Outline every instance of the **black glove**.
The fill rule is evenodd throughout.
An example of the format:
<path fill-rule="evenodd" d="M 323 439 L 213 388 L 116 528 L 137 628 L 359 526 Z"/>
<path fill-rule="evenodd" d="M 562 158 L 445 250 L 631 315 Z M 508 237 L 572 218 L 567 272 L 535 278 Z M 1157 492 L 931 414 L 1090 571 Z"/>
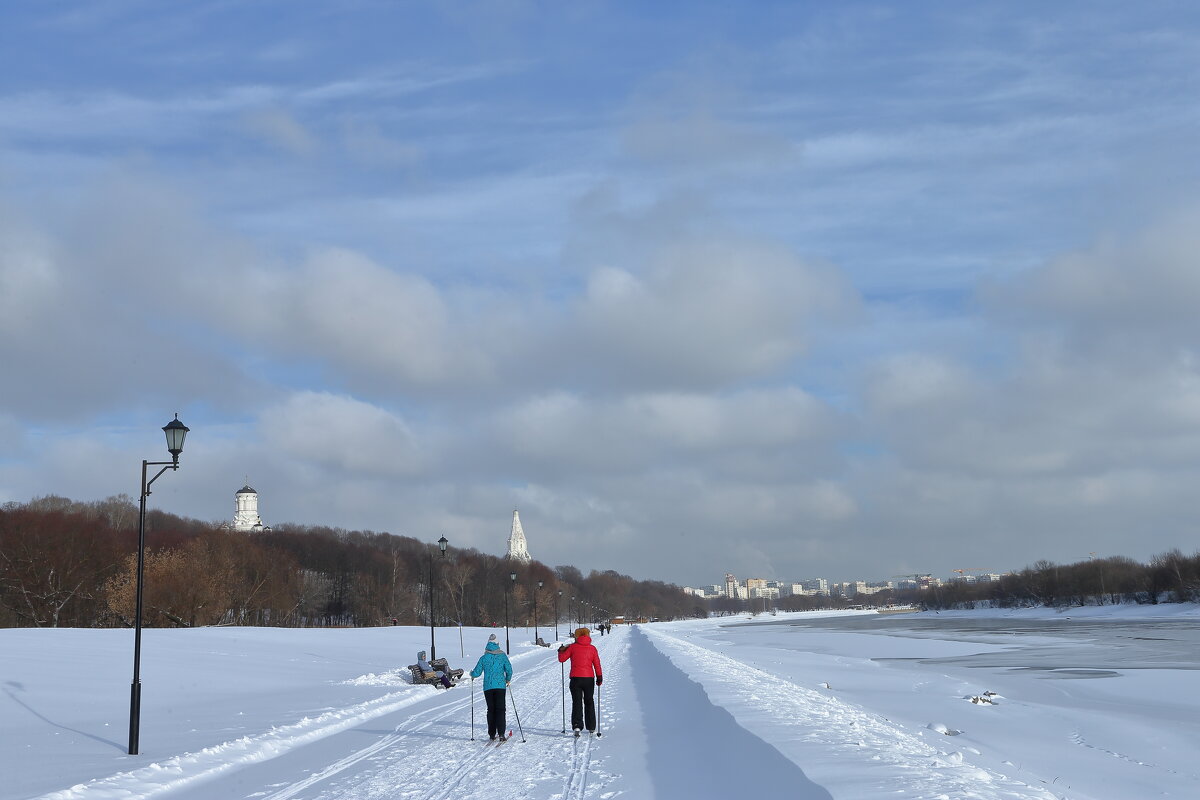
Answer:
<path fill-rule="evenodd" d="M 567 649 L 567 645 L 563 645 L 558 648 L 558 652 L 561 653 L 565 652 Z"/>
<path fill-rule="evenodd" d="M 601 677 L 597 677 L 596 682 L 596 686 L 601 686 L 603 682 L 603 680 L 602 675 Z"/>

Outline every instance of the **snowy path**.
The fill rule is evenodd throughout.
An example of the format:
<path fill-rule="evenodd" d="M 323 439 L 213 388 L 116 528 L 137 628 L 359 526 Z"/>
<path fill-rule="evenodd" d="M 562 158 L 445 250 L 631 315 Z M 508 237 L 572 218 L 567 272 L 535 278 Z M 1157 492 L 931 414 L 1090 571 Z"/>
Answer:
<path fill-rule="evenodd" d="M 507 721 L 515 736 L 502 746 L 487 741 L 484 703 L 477 681 L 473 694 L 475 709 L 475 741 L 470 741 L 472 689 L 469 680 L 449 691 L 436 691 L 434 698 L 308 745 L 261 764 L 245 766 L 217 780 L 208 780 L 169 796 L 181 800 L 242 797 L 272 800 L 353 798 L 403 800 L 494 799 L 500 786 L 507 796 L 568 800 L 605 796 L 605 786 L 615 777 L 595 756 L 603 741 L 563 735 L 562 670 L 552 649 L 514 656 L 515 677 L 511 688 Z M 605 716 L 605 695 L 627 691 L 627 648 L 606 637 L 596 639 L 605 668 L 614 676 L 601 689 L 601 713 Z"/>
<path fill-rule="evenodd" d="M 637 630 L 631 632 L 632 663 L 638 674 L 637 695 L 647 736 L 647 760 L 655 798 L 684 797 L 690 798 L 760 796 L 765 792 L 775 792 L 781 786 L 788 786 L 791 800 L 830 800 L 829 792 L 810 781 L 801 768 L 738 723 L 728 710 L 713 703 L 700 685 L 694 682 Z M 700 769 L 699 764 L 736 766 L 736 768 Z M 678 747 L 681 736 L 689 741 L 688 747 Z M 737 674 L 744 675 L 745 668 L 737 664 Z"/>
<path fill-rule="evenodd" d="M 516 737 L 499 747 L 487 742 L 482 693 L 465 682 L 449 691 L 405 684 L 392 670 L 381 683 L 375 673 L 314 686 L 306 702 L 319 706 L 340 695 L 334 689 L 349 684 L 368 687 L 366 701 L 338 703 L 314 714 L 277 713 L 207 747 L 142 759 L 119 770 L 39 796 L 47 800 L 131 800 L 135 798 L 293 800 L 569 800 L 629 798 L 704 798 L 764 794 L 778 797 L 781 786 L 795 800 L 857 800 L 890 797 L 967 800 L 1094 800 L 1099 796 L 1028 783 L 980 764 L 980 750 L 921 728 L 897 723 L 822 688 L 748 666 L 721 642 L 683 624 L 626 628 L 596 639 L 607 678 L 597 693 L 602 740 L 578 739 L 564 733 L 563 671 L 552 649 L 514 646 L 515 677 L 510 693 L 508 722 Z M 475 715 L 474 741 L 470 740 L 472 698 Z M 372 642 L 387 631 L 360 634 Z M 356 664 L 356 659 L 338 658 L 332 664 Z M 383 687 L 378 696 L 370 697 L 369 687 Z M 95 736 L 81 745 L 95 750 Z"/>

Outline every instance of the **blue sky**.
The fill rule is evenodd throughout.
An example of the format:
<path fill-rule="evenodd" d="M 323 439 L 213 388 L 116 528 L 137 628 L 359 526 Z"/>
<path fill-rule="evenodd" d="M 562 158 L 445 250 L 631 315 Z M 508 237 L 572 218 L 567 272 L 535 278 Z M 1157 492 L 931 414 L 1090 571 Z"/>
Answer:
<path fill-rule="evenodd" d="M 1190 4 L 729 3 L 257 3 L 25 2 L 0 10 L 0 435 L 0 499 L 20 501 L 55 492 L 81 501 L 137 491 L 137 461 L 161 455 L 158 429 L 177 411 L 192 429 L 183 470 L 155 485 L 162 508 L 203 519 L 226 519 L 245 476 L 259 491 L 265 520 L 384 530 L 499 552 L 517 507 L 537 559 L 694 584 L 735 574 L 843 579 L 1083 558 L 1092 552 L 1145 558 L 1174 547 L 1195 550 L 1190 497 L 1200 457 L 1197 339 L 1198 14 Z"/>

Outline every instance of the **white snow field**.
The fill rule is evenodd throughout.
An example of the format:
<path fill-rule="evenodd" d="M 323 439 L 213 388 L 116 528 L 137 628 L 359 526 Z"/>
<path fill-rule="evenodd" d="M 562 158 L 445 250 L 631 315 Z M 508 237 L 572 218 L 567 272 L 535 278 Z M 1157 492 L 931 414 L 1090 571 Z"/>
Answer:
<path fill-rule="evenodd" d="M 341 798 L 531 800 L 754 797 L 863 800 L 882 798 L 1004 799 L 1200 797 L 1200 609 L 1176 606 L 1055 611 L 918 614 L 777 614 L 624 627 L 594 638 L 606 671 L 598 696 L 602 739 L 564 736 L 563 672 L 552 650 L 531 645 L 532 630 L 512 630 L 513 681 L 508 721 L 515 738 L 500 746 L 487 744 L 482 695 L 467 681 L 449 690 L 409 685 L 407 665 L 430 643 L 427 628 L 323 629 L 212 628 L 144 631 L 140 755 L 126 755 L 133 633 L 115 630 L 0 629 L 0 800 L 38 797 L 73 800 L 146 798 Z M 458 629 L 439 629 L 437 653 L 470 670 L 493 629 L 464 629 L 462 656 Z"/>

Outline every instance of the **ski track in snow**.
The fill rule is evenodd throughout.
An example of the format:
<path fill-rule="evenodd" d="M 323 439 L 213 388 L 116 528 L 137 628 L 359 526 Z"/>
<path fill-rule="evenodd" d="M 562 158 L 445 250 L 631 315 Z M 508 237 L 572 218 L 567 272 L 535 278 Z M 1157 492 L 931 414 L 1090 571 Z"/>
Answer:
<path fill-rule="evenodd" d="M 796 684 L 689 641 L 644 626 L 639 628 L 674 664 L 702 686 L 714 704 L 730 709 L 741 726 L 754 733 L 756 717 L 773 722 L 775 727 L 763 722 L 762 731 L 776 730 L 779 718 L 791 720 L 792 737 L 762 736 L 765 740 L 840 797 L 891 795 L 932 800 L 1059 800 L 1061 795 L 970 764 L 959 751 L 943 751 L 892 722 L 834 697 Z M 861 786 L 846 786 L 845 761 L 860 762 L 864 768 L 856 773 Z M 833 759 L 841 763 L 833 768 L 824 767 Z"/>
<path fill-rule="evenodd" d="M 128 800 L 153 796 L 213 777 L 243 764 L 251 764 L 275 758 L 295 748 L 357 726 L 366 721 L 397 711 L 428 698 L 411 692 L 398 692 L 342 709 L 327 712 L 314 718 L 305 718 L 294 724 L 277 727 L 256 736 L 246 736 L 195 752 L 178 756 L 134 770 L 117 774 L 42 795 L 34 800 Z"/>
<path fill-rule="evenodd" d="M 311 788 L 320 787 L 317 793 L 304 795 L 317 800 L 344 798 L 417 800 L 482 799 L 494 797 L 498 786 L 504 786 L 506 795 L 555 800 L 581 800 L 615 776 L 593 775 L 592 740 L 562 734 L 562 674 L 548 650 L 544 661 L 522 670 L 527 654 L 518 657 L 514 679 L 509 691 L 507 721 L 515 736 L 499 746 L 486 740 L 482 693 L 476 690 L 476 741 L 468 739 L 470 697 L 461 696 L 405 720 L 385 739 L 332 764 L 305 779 L 260 797 L 264 800 L 288 800 Z M 625 649 L 598 642 L 606 668 L 624 672 Z M 366 768 L 350 769 L 365 761 L 370 763 Z M 339 781 L 339 773 L 349 773 Z"/>
<path fill-rule="evenodd" d="M 587 775 L 591 757 L 591 739 L 574 739 L 572 734 L 568 732 L 572 739 L 573 749 L 571 761 L 572 765 L 567 775 L 562 793 L 554 796 L 563 800 L 578 800 L 586 795 Z"/>
<path fill-rule="evenodd" d="M 390 732 L 377 732 L 371 744 L 320 767 L 301 780 L 284 785 L 276 781 L 248 794 L 243 787 L 235 794 L 260 800 L 334 800 L 339 797 L 366 800 L 483 800 L 494 797 L 497 785 L 505 786 L 506 795 L 542 800 L 576 800 L 599 795 L 605 785 L 620 775 L 596 772 L 592 739 L 564 734 L 562 674 L 552 648 L 514 656 L 514 679 L 509 691 L 507 721 L 515 736 L 501 746 L 488 741 L 482 692 L 475 687 L 475 741 L 470 740 L 471 689 L 469 679 L 450 692 L 437 691 L 438 704 L 405 716 Z M 40 796 L 34 800 L 131 800 L 181 792 L 185 795 L 234 797 L 223 792 L 221 781 L 234 773 L 292 753 L 299 748 L 342 733 L 431 698 L 429 693 L 410 689 L 267 731 Z M 611 638 L 595 641 L 610 677 L 604 689 L 620 691 L 627 671 L 628 644 L 615 646 Z M 524 743 L 514 704 L 524 727 Z M 541 655 L 541 661 L 524 664 Z"/>

